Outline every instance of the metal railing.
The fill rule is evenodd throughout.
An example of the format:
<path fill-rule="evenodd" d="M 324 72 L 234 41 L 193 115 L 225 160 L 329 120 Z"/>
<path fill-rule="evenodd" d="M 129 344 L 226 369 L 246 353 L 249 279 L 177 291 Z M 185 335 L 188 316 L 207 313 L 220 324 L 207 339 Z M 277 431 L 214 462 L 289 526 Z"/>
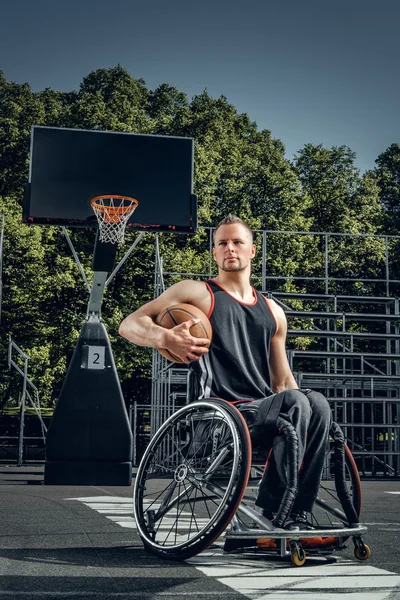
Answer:
<path fill-rule="evenodd" d="M 40 398 L 38 389 L 32 382 L 28 376 L 28 362 L 30 357 L 25 353 L 19 347 L 9 336 L 8 353 L 8 366 L 11 371 L 13 369 L 22 376 L 22 391 L 20 396 L 18 405 L 19 411 L 19 425 L 18 446 L 17 465 L 21 466 L 23 462 L 23 453 L 25 440 L 39 439 L 41 438 L 28 438 L 24 435 L 25 425 L 26 399 L 33 408 L 40 422 L 43 442 L 45 443 L 47 428 L 43 420 L 41 413 Z M 23 368 L 21 368 L 13 358 L 13 350 L 23 359 Z M 1 436 L 0 439 L 15 439 L 15 436 Z"/>
<path fill-rule="evenodd" d="M 338 283 L 359 283 L 383 284 L 382 293 L 390 296 L 393 286 L 400 284 L 400 279 L 391 276 L 392 266 L 399 251 L 400 243 L 400 236 L 390 235 L 384 235 L 326 232 L 269 230 L 254 230 L 255 240 L 259 248 L 253 266 L 252 278 L 257 282 L 257 287 L 263 290 L 271 289 L 271 282 L 279 283 L 292 282 L 309 282 L 313 284 L 320 283 L 322 287 L 318 286 L 319 291 L 327 295 L 336 293 L 331 288 Z M 366 270 L 371 272 L 371 277 L 353 276 L 336 276 L 335 257 L 333 247 L 336 240 L 355 241 L 359 243 L 363 240 L 375 240 L 380 246 L 379 250 L 380 258 L 375 267 L 379 272 L 381 276 L 372 275 L 371 268 L 368 263 L 371 257 L 371 252 L 365 253 L 364 260 L 360 260 L 356 267 L 361 271 Z M 275 235 L 280 237 L 281 247 L 285 247 L 281 240 L 287 235 L 292 242 L 296 237 L 304 246 L 304 238 L 309 237 L 313 239 L 314 243 L 310 249 L 310 254 L 316 264 L 311 268 L 303 247 L 304 263 L 307 267 L 307 273 L 299 274 L 300 267 L 296 267 L 294 273 L 289 275 L 282 275 L 280 271 L 274 273 L 274 265 L 275 249 L 270 247 Z M 164 277 L 175 276 L 203 278 L 207 279 L 216 274 L 212 253 L 213 235 L 215 228 L 206 227 L 199 229 L 207 234 L 208 240 L 203 245 L 203 249 L 208 249 L 209 257 L 203 273 L 177 272 L 164 267 Z M 343 264 L 347 258 L 350 250 L 335 248 L 336 258 L 342 256 Z M 319 260 L 315 260 L 317 255 Z M 257 255 L 259 260 L 257 265 Z"/>

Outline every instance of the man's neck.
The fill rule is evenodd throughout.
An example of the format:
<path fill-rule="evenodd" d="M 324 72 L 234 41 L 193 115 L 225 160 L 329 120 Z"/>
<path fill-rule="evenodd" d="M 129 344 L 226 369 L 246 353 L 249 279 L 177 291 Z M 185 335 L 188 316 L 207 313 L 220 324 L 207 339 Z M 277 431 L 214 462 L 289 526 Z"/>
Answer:
<path fill-rule="evenodd" d="M 234 272 L 230 271 L 230 272 L 219 270 L 218 276 L 214 280 L 220 284 L 223 288 L 236 298 L 244 302 L 249 303 L 253 301 L 253 289 L 250 283 L 249 273 L 245 269 L 245 271 Z"/>

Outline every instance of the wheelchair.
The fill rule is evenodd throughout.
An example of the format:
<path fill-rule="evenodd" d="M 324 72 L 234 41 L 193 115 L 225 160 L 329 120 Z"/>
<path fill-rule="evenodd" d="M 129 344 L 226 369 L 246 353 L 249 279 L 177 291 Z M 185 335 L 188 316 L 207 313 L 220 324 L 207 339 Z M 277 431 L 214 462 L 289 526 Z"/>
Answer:
<path fill-rule="evenodd" d="M 285 435 L 286 447 L 291 457 L 285 493 L 272 523 L 255 504 L 257 489 L 265 467 L 265 455 L 261 462 L 253 455 L 249 429 L 242 415 L 234 405 L 221 399 L 212 398 L 192 402 L 180 409 L 167 419 L 152 439 L 143 456 L 137 472 L 134 490 L 134 512 L 139 535 L 146 549 L 161 557 L 173 560 L 186 560 L 205 550 L 224 534 L 226 552 L 249 551 L 251 547 L 257 552 L 290 558 L 294 566 L 303 566 L 307 554 L 330 554 L 345 547 L 345 542 L 351 537 L 353 541 L 355 558 L 366 561 L 371 552 L 361 537 L 368 529 L 359 523 L 361 504 L 361 486 L 357 467 L 338 426 L 333 423 L 320 489 L 311 514 L 311 527 L 293 531 L 283 528 L 296 496 L 298 481 L 297 438 L 292 426 L 278 417 L 277 428 L 279 435 Z M 330 475 L 334 469 L 334 480 Z"/>

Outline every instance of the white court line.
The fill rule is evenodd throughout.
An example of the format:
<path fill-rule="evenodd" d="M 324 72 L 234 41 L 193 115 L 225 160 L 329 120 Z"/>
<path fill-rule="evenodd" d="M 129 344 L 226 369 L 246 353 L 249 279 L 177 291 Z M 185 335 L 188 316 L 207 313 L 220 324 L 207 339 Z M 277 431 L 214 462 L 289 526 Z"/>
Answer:
<path fill-rule="evenodd" d="M 259 560 L 240 559 L 240 557 L 225 556 L 218 552 L 207 551 L 187 561 L 201 570 L 204 574 L 214 577 L 220 582 L 254 600 L 316 600 L 317 598 L 333 600 L 364 600 L 384 600 L 400 588 L 400 575 L 362 564 L 343 560 L 329 565 L 325 561 L 320 564 L 301 568 L 291 567 L 289 563 L 278 565 Z"/>
<path fill-rule="evenodd" d="M 103 593 L 98 591 L 93 592 L 85 591 L 26 591 L 22 590 L 16 591 L 10 591 L 0 590 L 0 598 L 10 598 L 10 600 L 16 600 L 17 598 L 26 596 L 29 598 L 44 598 L 49 597 L 50 599 L 59 597 L 64 598 L 76 598 L 79 600 L 83 600 L 87 598 L 102 599 L 108 600 L 111 598 L 137 598 L 147 598 L 153 600 L 155 595 L 159 597 L 173 598 L 180 597 L 189 597 L 193 596 L 197 599 L 200 595 L 210 597 L 214 593 L 209 591 L 207 592 L 200 591 L 192 592 L 167 591 L 147 592 L 146 591 L 108 592 Z M 219 591 L 214 594 L 216 594 L 220 597 L 228 596 L 228 600 L 231 598 L 231 591 Z"/>
<path fill-rule="evenodd" d="M 325 559 L 312 558 L 314 564 L 301 568 L 291 566 L 290 560 L 270 561 L 263 555 L 240 554 L 236 555 L 224 554 L 221 547 L 214 547 L 186 561 L 206 575 L 215 578 L 221 583 L 252 600 L 376 600 L 384 600 L 396 593 L 400 594 L 400 575 L 362 563 L 337 557 L 336 562 L 327 564 Z M 137 529 L 133 514 L 132 500 L 128 498 L 114 497 L 100 497 L 68 498 L 80 501 L 90 508 L 99 512 L 115 523 L 125 528 Z M 388 526 L 388 522 L 381 525 Z"/>

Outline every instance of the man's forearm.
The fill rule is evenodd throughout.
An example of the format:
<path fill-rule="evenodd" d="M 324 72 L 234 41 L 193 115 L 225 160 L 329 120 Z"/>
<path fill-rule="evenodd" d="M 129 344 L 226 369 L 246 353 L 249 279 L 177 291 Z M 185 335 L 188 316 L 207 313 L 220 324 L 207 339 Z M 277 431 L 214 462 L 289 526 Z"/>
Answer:
<path fill-rule="evenodd" d="M 134 318 L 128 317 L 122 322 L 119 328 L 119 334 L 129 341 L 137 345 L 155 348 L 163 348 L 165 330 L 161 327 L 155 324 L 153 320 L 148 315 L 144 315 Z"/>

